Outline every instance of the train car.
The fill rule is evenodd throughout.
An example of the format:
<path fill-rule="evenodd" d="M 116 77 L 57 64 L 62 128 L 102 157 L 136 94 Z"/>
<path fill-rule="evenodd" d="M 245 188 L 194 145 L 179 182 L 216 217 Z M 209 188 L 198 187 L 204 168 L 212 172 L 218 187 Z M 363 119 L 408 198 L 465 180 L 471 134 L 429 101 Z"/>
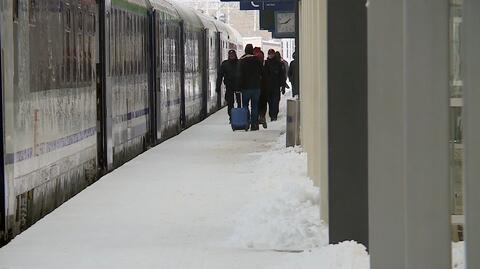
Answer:
<path fill-rule="evenodd" d="M 0 105 L 0 154 L 4 164 L 0 179 L 0 244 L 12 238 L 106 173 L 111 171 L 147 149 L 179 133 L 185 128 L 203 119 L 223 106 L 215 92 L 215 82 L 220 62 L 226 58 L 226 49 L 240 47 L 241 41 L 230 27 L 187 8 L 166 0 L 0 0 Z"/>
<path fill-rule="evenodd" d="M 109 99 L 112 101 L 105 105 L 109 111 L 105 120 L 111 122 L 111 135 L 108 139 L 112 141 L 107 151 L 112 153 L 113 168 L 117 167 L 144 151 L 147 147 L 150 126 L 149 75 L 149 67 L 148 62 L 150 58 L 149 43 L 149 8 L 146 1 L 140 0 L 115 0 L 107 11 L 110 15 L 110 20 L 108 32 L 108 43 L 104 45 L 105 52 L 109 54 L 109 61 L 106 67 L 110 83 L 106 86 L 112 89 L 105 89 L 110 94 Z"/>
<path fill-rule="evenodd" d="M 155 114 L 156 120 L 154 125 L 155 141 L 162 141 L 171 137 L 179 133 L 182 128 L 181 122 L 182 112 L 182 75 L 181 71 L 182 67 L 181 63 L 183 58 L 181 52 L 183 51 L 181 43 L 181 19 L 175 7 L 172 3 L 162 0 L 152 0 L 150 2 L 153 10 L 152 15 L 151 32 L 153 48 L 152 53 L 155 55 L 152 57 L 153 75 L 152 88 L 155 89 L 152 93 L 152 99 L 156 101 L 150 105 L 155 108 Z"/>
<path fill-rule="evenodd" d="M 204 46 L 206 54 L 204 60 L 204 69 L 205 69 L 203 81 L 204 81 L 205 98 L 204 103 L 206 113 L 209 115 L 217 111 L 221 107 L 221 103 L 219 103 L 219 97 L 221 94 L 216 94 L 216 82 L 221 58 L 219 44 L 219 32 L 216 26 L 215 20 L 213 18 L 206 16 L 202 14 L 198 14 L 199 17 L 204 27 Z"/>
<path fill-rule="evenodd" d="M 183 127 L 188 127 L 198 122 L 204 118 L 206 114 L 204 103 L 204 84 L 203 80 L 205 71 L 204 60 L 205 55 L 204 40 L 204 30 L 202 22 L 194 10 L 190 8 L 177 4 L 176 8 L 181 18 L 182 32 L 181 36 L 182 52 L 183 77 L 182 96 L 182 115 Z"/>
<path fill-rule="evenodd" d="M 2 110 L 3 114 L 2 133 L 5 149 L 3 153 L 4 163 L 2 203 L 1 217 L 3 237 L 9 237 L 18 233 L 74 195 L 95 180 L 97 159 L 96 126 L 96 82 L 95 71 L 97 38 L 96 33 L 97 9 L 96 0 L 71 0 L 67 1 L 49 0 L 38 1 L 24 0 L 3 0 L 0 26 L 2 38 L 2 63 L 4 68 L 2 86 Z"/>

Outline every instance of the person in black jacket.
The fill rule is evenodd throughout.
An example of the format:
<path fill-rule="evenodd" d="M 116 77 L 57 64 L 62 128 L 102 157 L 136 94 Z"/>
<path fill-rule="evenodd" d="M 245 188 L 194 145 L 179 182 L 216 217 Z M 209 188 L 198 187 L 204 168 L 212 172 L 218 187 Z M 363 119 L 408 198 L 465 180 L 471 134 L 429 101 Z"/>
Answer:
<path fill-rule="evenodd" d="M 231 120 L 231 111 L 234 106 L 235 99 L 237 99 L 237 104 L 241 104 L 239 99 L 235 98 L 235 94 L 237 83 L 237 79 L 238 71 L 237 73 L 238 65 L 238 60 L 237 55 L 235 50 L 230 50 L 228 53 L 228 59 L 222 62 L 217 78 L 216 90 L 217 94 L 221 92 L 221 88 L 222 80 L 226 87 L 225 99 L 227 103 L 228 109 L 228 115 Z"/>
<path fill-rule="evenodd" d="M 288 71 L 288 76 L 290 83 L 291 81 L 292 89 L 292 97 L 299 95 L 299 90 L 296 84 L 297 83 L 296 80 L 296 54 L 294 51 L 293 55 L 293 59 L 290 64 Z"/>
<path fill-rule="evenodd" d="M 278 57 L 273 49 L 268 50 L 268 58 L 265 64 L 265 77 L 269 94 L 268 107 L 269 105 L 269 115 L 272 121 L 276 121 L 279 113 L 280 92 L 285 93 L 285 82 L 286 80 L 284 67 L 279 57 Z"/>
<path fill-rule="evenodd" d="M 239 74 L 238 87 L 242 92 L 243 97 L 242 100 L 243 106 L 248 108 L 251 101 L 250 123 L 251 127 L 249 128 L 253 131 L 259 130 L 258 121 L 258 109 L 260 93 L 262 73 L 262 66 L 260 62 L 254 54 L 253 45 L 248 43 L 245 48 L 245 55 L 242 56 L 239 61 L 239 68 L 238 70 Z"/>

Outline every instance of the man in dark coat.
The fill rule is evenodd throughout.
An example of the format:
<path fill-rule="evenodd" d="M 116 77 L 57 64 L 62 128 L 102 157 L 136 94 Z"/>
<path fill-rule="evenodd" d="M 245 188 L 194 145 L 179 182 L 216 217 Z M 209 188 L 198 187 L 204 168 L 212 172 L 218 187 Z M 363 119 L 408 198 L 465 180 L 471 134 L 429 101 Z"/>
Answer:
<path fill-rule="evenodd" d="M 264 127 L 262 128 L 267 128 L 266 114 L 268 105 L 269 93 L 266 85 L 266 81 L 264 76 L 262 76 L 261 87 L 261 92 L 259 100 L 259 123 Z M 264 75 L 264 67 L 265 57 L 263 52 L 260 48 L 257 53 L 255 53 L 262 67 L 262 72 Z"/>
<path fill-rule="evenodd" d="M 239 74 L 238 87 L 242 92 L 242 100 L 243 106 L 248 108 L 251 102 L 250 122 L 251 126 L 250 128 L 253 132 L 259 129 L 258 122 L 258 110 L 260 93 L 262 74 L 262 66 L 258 58 L 254 54 L 254 50 L 252 44 L 247 44 L 245 48 L 245 55 L 243 55 L 239 61 L 239 69 L 238 67 Z"/>
<path fill-rule="evenodd" d="M 231 119 L 231 111 L 234 106 L 235 99 L 237 99 L 237 104 L 241 104 L 239 99 L 235 98 L 235 94 L 237 83 L 238 77 L 237 79 L 238 71 L 237 73 L 238 65 L 238 60 L 237 55 L 235 50 L 230 50 L 228 53 L 228 59 L 222 62 L 217 78 L 216 90 L 217 94 L 221 92 L 221 88 L 222 80 L 226 87 L 225 99 L 227 103 L 228 109 L 228 114 Z"/>
<path fill-rule="evenodd" d="M 273 49 L 268 50 L 268 58 L 265 64 L 265 77 L 269 94 L 268 107 L 269 105 L 269 115 L 272 121 L 276 121 L 279 113 L 280 92 L 285 93 L 285 80 L 286 82 L 284 67 L 279 57 L 278 57 Z"/>
<path fill-rule="evenodd" d="M 291 61 L 288 73 L 288 77 L 290 82 L 292 86 L 292 96 L 294 97 L 298 95 L 299 95 L 299 90 L 296 84 L 296 75 L 297 77 L 296 70 L 296 54 L 294 51 L 293 55 L 293 59 L 295 59 Z"/>

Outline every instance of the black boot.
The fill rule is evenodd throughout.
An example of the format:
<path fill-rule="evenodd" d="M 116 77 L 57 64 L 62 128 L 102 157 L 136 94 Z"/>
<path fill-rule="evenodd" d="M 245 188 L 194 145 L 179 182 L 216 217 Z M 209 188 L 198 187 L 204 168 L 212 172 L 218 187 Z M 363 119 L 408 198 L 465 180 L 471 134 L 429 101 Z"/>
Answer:
<path fill-rule="evenodd" d="M 252 124 L 250 130 L 253 131 L 258 131 L 259 129 L 259 125 L 257 124 Z"/>

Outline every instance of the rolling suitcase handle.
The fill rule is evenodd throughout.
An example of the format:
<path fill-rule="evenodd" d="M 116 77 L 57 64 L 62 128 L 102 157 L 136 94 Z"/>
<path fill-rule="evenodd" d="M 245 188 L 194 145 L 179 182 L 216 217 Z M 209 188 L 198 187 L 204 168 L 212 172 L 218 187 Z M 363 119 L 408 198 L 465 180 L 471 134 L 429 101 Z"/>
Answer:
<path fill-rule="evenodd" d="M 236 100 L 237 102 L 236 101 L 237 104 L 237 108 L 239 108 L 243 107 L 243 95 L 241 91 L 236 91 L 235 93 L 234 91 L 235 98 L 233 98 L 238 100 Z M 240 95 L 240 99 L 237 99 L 237 93 L 238 94 Z M 240 100 L 240 102 L 237 101 Z M 235 100 L 234 101 L 235 103 Z"/>

